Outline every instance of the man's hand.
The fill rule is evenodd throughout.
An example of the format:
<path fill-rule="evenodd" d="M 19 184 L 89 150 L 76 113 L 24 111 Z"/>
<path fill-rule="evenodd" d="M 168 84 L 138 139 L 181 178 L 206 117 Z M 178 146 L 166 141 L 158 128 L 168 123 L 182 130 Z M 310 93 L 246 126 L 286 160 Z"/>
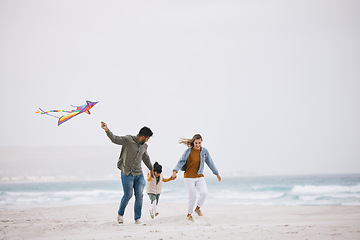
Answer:
<path fill-rule="evenodd" d="M 219 183 L 221 180 L 221 178 L 219 174 L 217 175 L 216 175 L 218 179 Z"/>
<path fill-rule="evenodd" d="M 105 130 L 107 133 L 109 130 L 106 123 L 105 123 L 101 121 L 101 128 Z"/>

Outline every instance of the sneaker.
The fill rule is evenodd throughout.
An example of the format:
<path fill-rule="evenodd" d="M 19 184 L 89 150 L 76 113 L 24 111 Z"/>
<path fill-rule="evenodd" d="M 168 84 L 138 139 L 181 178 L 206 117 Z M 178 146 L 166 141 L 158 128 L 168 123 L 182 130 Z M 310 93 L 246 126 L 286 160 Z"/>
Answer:
<path fill-rule="evenodd" d="M 203 215 L 200 209 L 195 209 L 195 211 L 198 215 L 199 216 L 203 216 Z"/>
<path fill-rule="evenodd" d="M 117 221 L 119 225 L 123 225 L 123 216 L 122 216 L 118 214 Z"/>
<path fill-rule="evenodd" d="M 158 216 L 159 214 L 159 212 L 158 212 L 154 214 L 156 215 L 154 216 Z"/>
<path fill-rule="evenodd" d="M 150 210 L 149 212 L 152 219 L 154 219 L 154 215 L 152 211 Z M 155 214 L 155 216 L 156 216 L 156 215 Z"/>
<path fill-rule="evenodd" d="M 186 219 L 190 221 L 194 221 L 192 216 L 190 215 L 185 217 L 187 218 Z"/>
<path fill-rule="evenodd" d="M 147 224 L 143 222 L 139 219 L 137 219 L 136 221 L 135 219 L 135 224 L 138 225 L 144 226 Z"/>

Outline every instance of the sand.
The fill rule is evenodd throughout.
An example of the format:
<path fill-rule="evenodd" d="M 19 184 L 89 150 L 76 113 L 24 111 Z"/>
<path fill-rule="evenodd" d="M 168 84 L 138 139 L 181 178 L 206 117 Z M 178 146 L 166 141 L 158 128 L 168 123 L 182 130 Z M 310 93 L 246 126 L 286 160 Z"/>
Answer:
<path fill-rule="evenodd" d="M 149 212 L 150 204 L 144 199 L 143 215 L 142 220 L 148 224 L 144 226 L 134 225 L 133 214 L 133 201 L 126 209 L 123 226 L 116 225 L 116 220 L 118 204 L 107 204 L 41 208 L 0 210 L 0 239 L 109 239 L 154 239 L 159 240 L 176 239 L 194 239 L 198 240 L 207 239 L 285 239 L 314 239 L 319 240 L 324 239 L 349 239 L 353 240 L 360 239 L 360 206 L 255 206 L 217 205 L 205 204 L 203 208 L 204 217 L 194 216 L 194 223 L 185 219 L 186 203 L 180 203 L 160 202 L 159 209 L 160 213 L 153 221 L 150 217 Z"/>

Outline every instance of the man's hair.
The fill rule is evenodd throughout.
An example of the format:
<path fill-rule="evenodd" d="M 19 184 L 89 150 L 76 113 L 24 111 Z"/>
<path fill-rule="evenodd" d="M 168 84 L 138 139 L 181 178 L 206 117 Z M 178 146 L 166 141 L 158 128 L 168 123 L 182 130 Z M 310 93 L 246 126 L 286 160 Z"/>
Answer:
<path fill-rule="evenodd" d="M 149 128 L 145 126 L 144 127 L 140 129 L 138 136 L 141 136 L 150 137 L 154 134 L 153 133 L 150 128 Z"/>

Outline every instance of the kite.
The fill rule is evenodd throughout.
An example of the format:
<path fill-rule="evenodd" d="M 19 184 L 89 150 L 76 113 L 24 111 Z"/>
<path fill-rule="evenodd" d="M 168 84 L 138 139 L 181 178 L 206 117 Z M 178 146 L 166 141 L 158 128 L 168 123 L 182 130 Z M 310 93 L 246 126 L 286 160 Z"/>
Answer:
<path fill-rule="evenodd" d="M 58 126 L 76 116 L 80 114 L 86 112 L 84 113 L 90 114 L 90 112 L 89 110 L 99 102 L 96 102 L 86 101 L 86 105 L 79 106 L 75 106 L 71 105 L 71 106 L 76 108 L 77 109 L 68 111 L 64 110 L 55 110 L 43 111 L 40 107 L 39 110 L 35 113 L 45 114 L 59 119 L 58 122 Z M 60 117 L 51 114 L 49 114 L 53 112 L 64 112 L 69 113 Z"/>

